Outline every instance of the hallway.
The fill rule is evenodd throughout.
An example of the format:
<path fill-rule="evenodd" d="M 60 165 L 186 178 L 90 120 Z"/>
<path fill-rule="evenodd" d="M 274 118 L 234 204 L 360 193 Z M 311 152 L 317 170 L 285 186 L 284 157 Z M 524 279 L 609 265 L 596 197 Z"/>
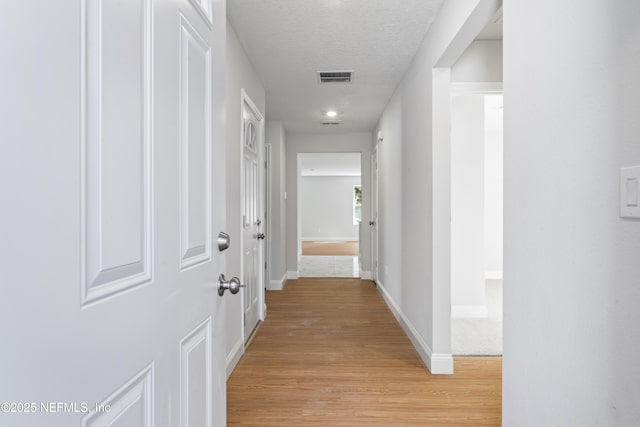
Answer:
<path fill-rule="evenodd" d="M 337 426 L 444 425 L 501 425 L 501 358 L 455 358 L 456 373 L 451 376 L 430 375 L 413 347 L 371 282 L 357 279 L 301 279 L 288 282 L 283 292 L 267 292 L 268 317 L 258 330 L 241 361 L 227 383 L 228 425 L 302 426 L 307 425 Z"/>

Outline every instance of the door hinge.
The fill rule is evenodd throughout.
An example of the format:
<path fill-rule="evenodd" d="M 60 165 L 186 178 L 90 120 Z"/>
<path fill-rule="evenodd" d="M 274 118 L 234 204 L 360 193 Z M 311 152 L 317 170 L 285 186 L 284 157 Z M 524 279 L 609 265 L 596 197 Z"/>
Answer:
<path fill-rule="evenodd" d="M 265 264 L 265 270 L 267 270 L 267 262 L 265 262 L 264 266 Z"/>

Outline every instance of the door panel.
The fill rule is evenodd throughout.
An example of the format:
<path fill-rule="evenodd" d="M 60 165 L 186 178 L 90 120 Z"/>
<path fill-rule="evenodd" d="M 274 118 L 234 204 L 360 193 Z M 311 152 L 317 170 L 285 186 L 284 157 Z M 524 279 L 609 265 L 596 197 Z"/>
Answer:
<path fill-rule="evenodd" d="M 0 300 L 0 323 L 12 326 L 3 337 L 3 349 L 0 353 L 0 402 L 16 402 L 15 412 L 0 413 L 0 424 L 15 426 L 224 426 L 226 417 L 224 297 L 217 296 L 216 279 L 224 270 L 224 258 L 213 246 L 213 236 L 224 228 L 224 145 L 226 8 L 224 0 L 83 0 L 76 2 L 10 2 L 0 16 L 1 50 L 11 65 L 2 75 L 11 83 L 0 99 L 3 124 L 0 128 L 0 150 L 0 183 L 4 208 L 0 213 L 3 296 Z M 29 22 L 29 35 L 25 35 L 24 22 Z"/>
<path fill-rule="evenodd" d="M 102 402 L 96 404 L 97 410 L 94 408 L 91 415 L 84 418 L 82 424 L 83 427 L 139 426 L 144 427 L 150 427 L 154 425 L 153 402 L 153 366 L 147 367 L 126 384 Z"/>
<path fill-rule="evenodd" d="M 212 342 L 211 319 L 209 318 L 181 341 L 180 375 L 181 381 L 180 387 L 181 393 L 181 425 L 188 426 L 204 426 L 211 425 L 211 407 L 208 403 L 212 400 L 211 362 Z"/>
<path fill-rule="evenodd" d="M 211 260 L 212 239 L 211 224 L 211 181 L 212 177 L 211 138 L 211 96 L 210 83 L 212 78 L 211 71 L 211 48 L 184 16 L 181 16 L 180 45 L 180 123 L 181 133 L 180 138 L 181 180 L 180 191 L 181 255 L 181 267 L 186 268 Z"/>
<path fill-rule="evenodd" d="M 260 215 L 264 201 L 261 183 L 263 179 L 261 165 L 263 161 L 261 157 L 263 143 L 262 126 L 262 116 L 243 91 L 242 98 L 242 104 L 243 112 L 242 116 L 243 172 L 243 210 L 243 220 L 242 283 L 246 285 L 243 292 L 244 328 L 244 336 L 246 341 L 257 325 L 259 320 L 263 318 L 262 307 L 264 299 L 264 270 L 262 266 L 264 262 L 264 240 L 259 238 L 266 225 Z"/>
<path fill-rule="evenodd" d="M 82 17 L 82 75 L 83 89 L 82 146 L 85 154 L 83 168 L 83 204 L 85 224 L 83 231 L 85 274 L 83 288 L 83 303 L 87 304 L 149 282 L 151 278 L 151 137 L 150 133 L 151 113 L 150 63 L 151 53 L 151 1 L 138 0 L 121 5 L 110 2 L 84 1 L 85 13 Z"/>

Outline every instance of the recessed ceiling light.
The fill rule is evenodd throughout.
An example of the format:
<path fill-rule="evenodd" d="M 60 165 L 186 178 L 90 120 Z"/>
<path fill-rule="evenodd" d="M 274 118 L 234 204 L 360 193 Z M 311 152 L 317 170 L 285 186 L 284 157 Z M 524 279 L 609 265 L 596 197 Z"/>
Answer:
<path fill-rule="evenodd" d="M 330 110 L 326 112 L 326 116 L 328 117 L 332 117 L 332 118 L 337 116 L 337 112 L 333 110 Z"/>

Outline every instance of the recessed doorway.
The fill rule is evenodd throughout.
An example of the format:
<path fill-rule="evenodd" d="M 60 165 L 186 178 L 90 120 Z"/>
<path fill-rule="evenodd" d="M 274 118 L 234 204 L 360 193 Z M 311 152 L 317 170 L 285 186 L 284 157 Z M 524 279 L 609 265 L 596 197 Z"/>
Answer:
<path fill-rule="evenodd" d="M 452 354 L 457 355 L 502 355 L 502 271 L 503 249 L 502 245 L 503 177 L 503 97 L 501 93 L 467 93 L 454 95 L 451 104 L 451 290 L 452 311 L 451 330 Z"/>
<path fill-rule="evenodd" d="M 361 153 L 299 153 L 298 158 L 298 213 L 299 217 L 298 248 L 298 277 L 360 277 L 359 246 L 361 229 L 362 207 Z"/>

